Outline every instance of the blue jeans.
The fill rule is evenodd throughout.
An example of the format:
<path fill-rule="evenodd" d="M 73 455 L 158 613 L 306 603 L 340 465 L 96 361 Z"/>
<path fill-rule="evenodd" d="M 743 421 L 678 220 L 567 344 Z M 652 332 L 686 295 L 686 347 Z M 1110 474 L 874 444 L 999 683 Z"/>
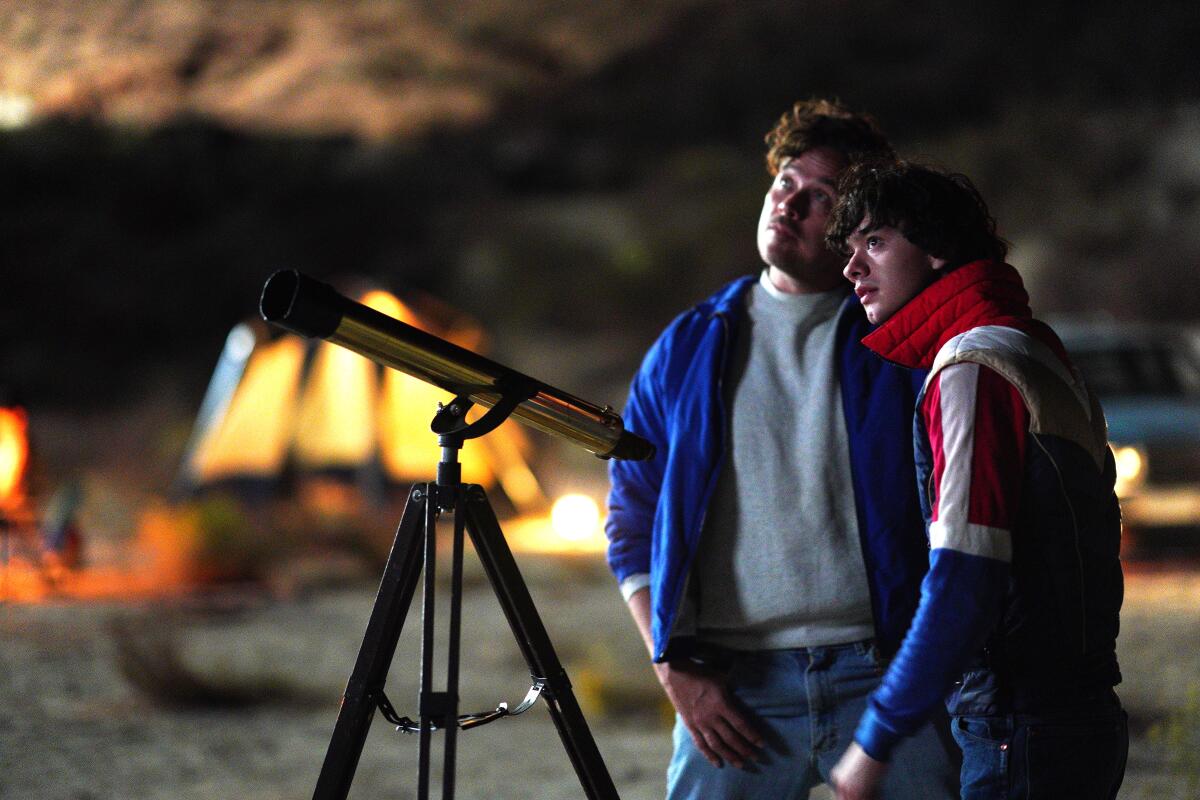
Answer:
<path fill-rule="evenodd" d="M 1124 778 L 1128 745 L 1127 715 L 1118 705 L 1111 707 L 1039 715 L 957 716 L 952 718 L 953 735 L 963 751 L 962 782 L 962 800 L 1024 800 L 1041 797 L 1063 800 L 1113 800 Z"/>
<path fill-rule="evenodd" d="M 878 684 L 885 669 L 872 644 L 866 642 L 835 646 L 738 654 L 729 669 L 728 680 L 731 692 L 767 740 L 759 762 L 741 770 L 729 765 L 714 767 L 697 750 L 685 725 L 677 718 L 674 733 L 674 755 L 667 772 L 668 800 L 731 800 L 747 798 L 807 800 L 811 788 L 828 780 L 830 772 L 851 742 L 869 694 Z M 928 724 L 915 736 L 904 741 L 893 755 L 882 790 L 881 800 L 935 800 L 958 797 L 958 755 L 943 726 L 942 732 Z"/>

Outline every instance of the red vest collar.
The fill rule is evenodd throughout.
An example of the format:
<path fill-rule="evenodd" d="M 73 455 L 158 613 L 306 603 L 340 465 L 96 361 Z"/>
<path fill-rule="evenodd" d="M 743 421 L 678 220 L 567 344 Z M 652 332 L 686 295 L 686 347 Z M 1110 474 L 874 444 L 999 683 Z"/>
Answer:
<path fill-rule="evenodd" d="M 864 339 L 861 343 L 884 358 L 907 368 L 930 368 L 940 347 L 958 334 L 977 326 L 999 324 L 1026 330 L 1031 319 L 1028 297 L 1019 274 L 1011 265 L 996 261 L 976 261 L 964 265 L 937 279 Z"/>

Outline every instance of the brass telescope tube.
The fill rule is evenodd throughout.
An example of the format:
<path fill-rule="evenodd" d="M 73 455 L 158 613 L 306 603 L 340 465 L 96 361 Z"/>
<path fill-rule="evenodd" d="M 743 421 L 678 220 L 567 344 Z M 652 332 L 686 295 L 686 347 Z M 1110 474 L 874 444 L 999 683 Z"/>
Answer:
<path fill-rule="evenodd" d="M 260 300 L 260 313 L 266 321 L 303 336 L 324 339 L 353 351 L 385 367 L 396 369 L 457 395 L 467 395 L 474 402 L 489 408 L 499 402 L 504 391 L 518 390 L 527 395 L 514 410 L 512 415 L 534 428 L 568 440 L 601 457 L 636 460 L 650 459 L 655 454 L 652 443 L 624 429 L 621 418 L 608 407 L 602 408 L 515 371 L 468 350 L 346 298 L 328 285 L 293 270 L 281 270 L 268 277 Z"/>

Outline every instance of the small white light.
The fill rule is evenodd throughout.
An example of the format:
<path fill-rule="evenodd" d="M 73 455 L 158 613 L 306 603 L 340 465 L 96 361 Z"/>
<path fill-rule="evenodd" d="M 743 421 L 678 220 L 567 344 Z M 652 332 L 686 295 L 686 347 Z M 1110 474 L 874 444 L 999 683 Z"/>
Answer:
<path fill-rule="evenodd" d="M 1133 446 L 1112 445 L 1116 470 L 1116 492 L 1119 497 L 1125 497 L 1144 481 L 1146 468 L 1146 456 L 1140 448 Z"/>
<path fill-rule="evenodd" d="M 1134 481 L 1140 476 L 1143 469 L 1144 459 L 1136 447 L 1118 447 L 1114 453 L 1118 478 L 1130 482 Z"/>
<path fill-rule="evenodd" d="M 592 498 L 579 494 L 568 494 L 558 499 L 554 504 L 551 511 L 551 524 L 556 534 L 562 538 L 571 541 L 581 541 L 587 539 L 597 528 L 600 518 L 599 506 Z"/>

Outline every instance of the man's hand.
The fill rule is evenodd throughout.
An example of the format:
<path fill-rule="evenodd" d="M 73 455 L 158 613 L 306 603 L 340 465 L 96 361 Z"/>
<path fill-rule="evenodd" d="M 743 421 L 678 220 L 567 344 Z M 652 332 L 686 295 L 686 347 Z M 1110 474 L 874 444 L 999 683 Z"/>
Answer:
<path fill-rule="evenodd" d="M 716 672 L 688 662 L 653 664 L 654 670 L 669 699 L 685 724 L 698 750 L 716 767 L 721 767 L 724 760 L 740 768 L 755 756 L 755 751 L 763 745 L 763 738 L 737 708 L 727 688 L 724 678 Z M 651 656 L 655 651 L 651 629 L 651 601 L 649 589 L 643 588 L 633 593 L 627 600 L 632 616 Z"/>
<path fill-rule="evenodd" d="M 686 662 L 654 664 L 654 668 L 659 680 L 690 734 L 696 746 L 709 762 L 719 768 L 725 760 L 739 768 L 744 768 L 747 761 L 754 759 L 757 750 L 764 745 L 761 736 L 735 705 L 722 676 L 707 668 Z"/>
<path fill-rule="evenodd" d="M 831 779 L 837 800 L 872 800 L 877 796 L 879 784 L 888 764 L 876 760 L 866 753 L 857 742 L 853 742 L 831 772 Z"/>

